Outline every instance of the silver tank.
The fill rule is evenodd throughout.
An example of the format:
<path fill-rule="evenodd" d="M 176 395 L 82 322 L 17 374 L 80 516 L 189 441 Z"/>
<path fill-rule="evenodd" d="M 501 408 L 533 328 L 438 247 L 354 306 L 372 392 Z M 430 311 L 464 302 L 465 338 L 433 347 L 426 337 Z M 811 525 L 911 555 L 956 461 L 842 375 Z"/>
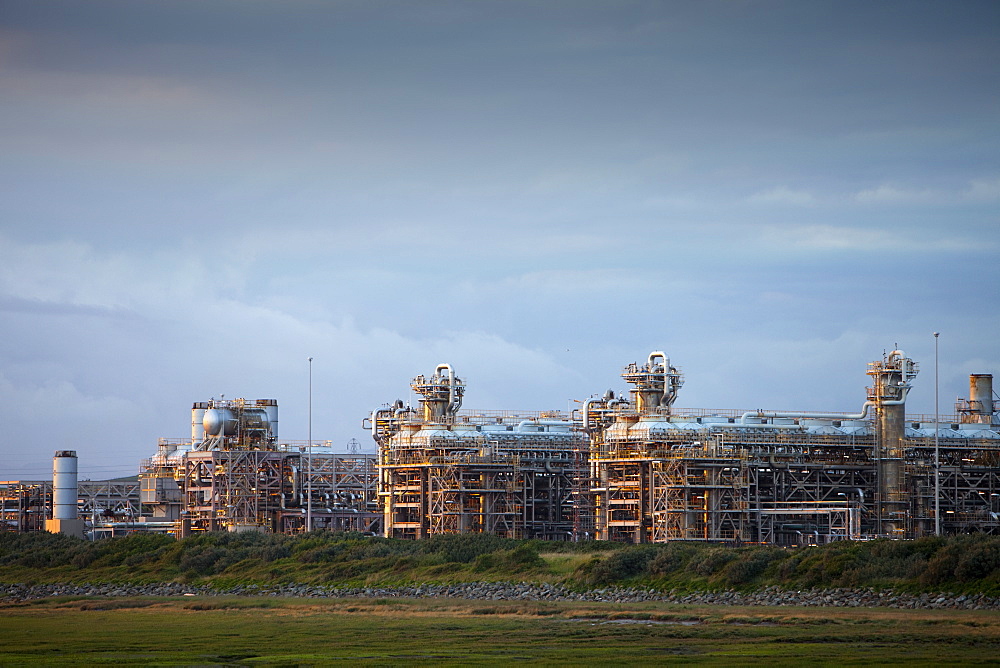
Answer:
<path fill-rule="evenodd" d="M 203 428 L 208 436 L 215 436 L 236 435 L 242 430 L 254 430 L 271 429 L 268 414 L 265 409 L 248 408 L 242 411 L 242 426 L 240 422 L 240 415 L 228 408 L 212 408 L 205 411 L 203 421 Z"/>
<path fill-rule="evenodd" d="M 989 422 L 988 417 L 992 415 L 994 411 L 993 392 L 992 384 L 993 380 L 992 374 L 970 374 L 970 407 L 974 409 L 976 414 L 987 418 L 985 421 Z"/>
<path fill-rule="evenodd" d="M 74 520 L 78 518 L 78 480 L 77 455 L 76 451 L 56 451 L 53 461 L 53 520 Z"/>

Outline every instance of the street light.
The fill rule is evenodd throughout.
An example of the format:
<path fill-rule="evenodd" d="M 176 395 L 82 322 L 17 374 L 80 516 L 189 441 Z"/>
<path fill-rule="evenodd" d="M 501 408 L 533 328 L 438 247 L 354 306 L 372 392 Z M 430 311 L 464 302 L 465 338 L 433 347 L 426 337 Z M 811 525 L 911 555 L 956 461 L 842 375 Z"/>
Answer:
<path fill-rule="evenodd" d="M 935 480 L 934 517 L 935 515 L 935 536 L 941 536 L 940 509 L 940 473 L 939 436 L 939 357 L 938 352 L 939 332 L 933 332 L 935 343 L 935 431 L 934 440 L 935 446 L 934 450 L 935 454 L 934 470 Z"/>
<path fill-rule="evenodd" d="M 309 532 L 312 528 L 312 507 L 311 484 L 311 466 L 312 444 L 312 367 L 313 357 L 308 357 L 309 366 L 308 419 L 307 463 L 307 501 L 306 524 L 306 531 Z"/>

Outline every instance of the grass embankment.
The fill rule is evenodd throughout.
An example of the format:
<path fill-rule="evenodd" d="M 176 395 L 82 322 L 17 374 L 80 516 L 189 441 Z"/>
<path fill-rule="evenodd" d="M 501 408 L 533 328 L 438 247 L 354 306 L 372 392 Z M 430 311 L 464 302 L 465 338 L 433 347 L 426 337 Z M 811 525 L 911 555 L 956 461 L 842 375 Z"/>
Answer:
<path fill-rule="evenodd" d="M 1 606 L 6 639 L 0 645 L 0 665 L 138 665 L 329 665 L 339 663 L 389 665 L 477 665 L 515 662 L 550 665 L 628 665 L 677 662 L 711 665 L 812 665 L 969 664 L 993 662 L 1000 647 L 1000 618 L 987 611 L 764 609 L 758 608 L 560 603 L 480 602 L 436 599 L 328 600 L 212 597 L 208 599 L 49 600 Z"/>
<path fill-rule="evenodd" d="M 0 534 L 0 581 L 10 583 L 180 582 L 218 586 L 288 584 L 372 586 L 424 582 L 520 581 L 559 584 L 575 589 L 611 586 L 630 586 L 686 590 L 751 589 L 774 585 L 788 589 L 820 587 L 858 587 L 891 588 L 902 591 L 944 591 L 1000 595 L 1000 537 L 964 536 L 907 541 L 841 542 L 815 548 L 785 549 L 765 546 L 729 547 L 679 542 L 662 545 L 624 545 L 601 542 L 563 543 L 501 539 L 490 535 L 452 535 L 412 541 L 368 537 L 353 533 L 314 532 L 303 536 L 244 533 L 205 534 L 178 541 L 163 535 L 142 534 L 91 542 L 56 534 Z"/>

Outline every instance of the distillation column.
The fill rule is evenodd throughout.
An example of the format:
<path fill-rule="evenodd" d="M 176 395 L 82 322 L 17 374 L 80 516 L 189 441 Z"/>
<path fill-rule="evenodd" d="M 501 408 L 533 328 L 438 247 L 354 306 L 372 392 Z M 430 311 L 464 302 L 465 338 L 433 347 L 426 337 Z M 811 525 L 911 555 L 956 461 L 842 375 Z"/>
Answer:
<path fill-rule="evenodd" d="M 911 382 L 918 372 L 917 364 L 900 350 L 894 350 L 881 361 L 870 362 L 867 374 L 873 377 L 873 387 L 868 388 L 869 402 L 875 407 L 877 423 L 878 500 L 877 510 L 881 525 L 879 533 L 892 534 L 901 537 L 906 530 L 905 469 L 903 438 L 905 434 L 905 398 L 911 387 Z"/>
<path fill-rule="evenodd" d="M 658 447 L 644 438 L 635 440 L 627 436 L 631 427 L 644 418 L 669 415 L 684 377 L 662 351 L 653 351 L 644 365 L 633 363 L 623 368 L 622 379 L 631 385 L 633 411 L 625 411 L 615 414 L 613 425 L 600 425 L 592 435 L 590 456 L 595 508 L 595 528 L 599 539 L 644 543 L 652 539 L 652 500 L 657 497 L 652 471 L 653 451 Z M 584 429 L 590 429 L 592 406 L 597 400 L 590 399 L 584 404 Z M 597 402 L 603 407 L 602 414 L 617 403 L 610 394 L 603 402 Z M 608 442 L 610 432 L 618 434 Z"/>

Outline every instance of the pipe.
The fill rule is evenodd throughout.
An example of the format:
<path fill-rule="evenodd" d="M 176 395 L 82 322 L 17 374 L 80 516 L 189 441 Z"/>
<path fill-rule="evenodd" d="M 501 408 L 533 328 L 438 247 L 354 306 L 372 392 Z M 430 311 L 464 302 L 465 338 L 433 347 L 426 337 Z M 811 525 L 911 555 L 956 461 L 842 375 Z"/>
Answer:
<path fill-rule="evenodd" d="M 582 428 L 585 432 L 590 429 L 590 407 L 592 403 L 603 401 L 601 398 L 591 397 L 584 401 L 582 411 L 583 418 L 582 421 Z"/>
<path fill-rule="evenodd" d="M 515 432 L 530 433 L 536 433 L 534 432 L 525 432 L 524 427 L 530 424 L 542 426 L 543 425 L 561 425 L 572 426 L 572 422 L 564 420 L 527 419 L 525 419 L 518 423 L 518 424 L 515 428 Z"/>
<path fill-rule="evenodd" d="M 447 414 L 451 415 L 456 414 L 460 407 L 462 402 L 460 396 L 456 401 L 455 394 L 455 375 L 452 367 L 447 363 L 440 363 L 435 369 L 435 375 L 438 376 L 441 369 L 448 369 L 449 385 L 449 393 Z"/>
<path fill-rule="evenodd" d="M 744 428 L 789 429 L 805 429 L 803 425 L 796 424 L 786 425 L 769 423 L 763 424 L 759 424 L 738 422 L 736 423 L 703 423 L 702 425 L 705 429 L 718 428 Z"/>
<path fill-rule="evenodd" d="M 751 416 L 770 419 L 779 418 L 806 418 L 840 420 L 861 420 L 867 417 L 869 407 L 875 405 L 875 402 L 870 401 L 866 401 L 863 405 L 862 413 L 852 414 L 820 413 L 788 413 L 774 412 L 752 411 L 745 412 L 740 419 L 740 424 L 745 424 L 746 419 Z M 881 405 L 893 405 L 905 403 L 901 400 L 897 401 L 884 401 Z"/>
<path fill-rule="evenodd" d="M 670 399 L 670 391 L 672 388 L 669 360 L 663 351 L 654 351 L 649 354 L 647 365 L 651 373 L 654 367 L 653 360 L 658 357 L 662 359 L 663 363 L 663 390 L 659 404 L 659 406 L 669 406 L 672 402 Z"/>

